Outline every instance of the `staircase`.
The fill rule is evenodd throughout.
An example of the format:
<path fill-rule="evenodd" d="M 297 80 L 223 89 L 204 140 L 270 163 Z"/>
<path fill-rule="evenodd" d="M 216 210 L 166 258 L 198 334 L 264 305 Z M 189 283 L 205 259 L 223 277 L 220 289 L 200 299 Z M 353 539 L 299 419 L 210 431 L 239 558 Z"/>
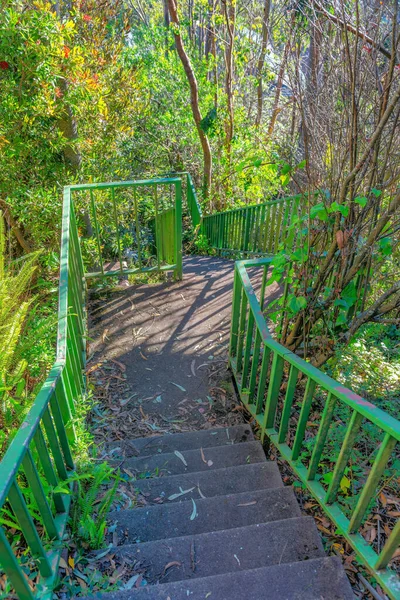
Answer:
<path fill-rule="evenodd" d="M 112 554 L 119 559 L 135 565 L 135 571 L 142 574 L 133 588 L 102 595 L 105 600 L 144 599 L 182 600 L 189 597 L 193 600 L 213 599 L 224 600 L 267 598 L 273 600 L 295 599 L 314 600 L 346 600 L 354 597 L 339 558 L 325 556 L 319 534 L 312 518 L 302 515 L 291 487 L 284 487 L 276 463 L 266 460 L 262 445 L 255 440 L 248 424 L 233 427 L 212 429 L 132 440 L 110 446 L 112 456 L 124 469 L 138 477 L 133 484 L 137 492 L 138 505 L 135 509 L 115 511 L 109 514 L 109 542 L 113 543 Z"/>

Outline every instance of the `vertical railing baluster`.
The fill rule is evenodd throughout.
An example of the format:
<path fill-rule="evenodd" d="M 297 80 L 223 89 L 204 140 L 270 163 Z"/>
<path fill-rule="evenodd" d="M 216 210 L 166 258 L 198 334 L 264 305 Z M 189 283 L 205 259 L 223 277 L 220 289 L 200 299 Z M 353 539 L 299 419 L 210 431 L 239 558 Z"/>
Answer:
<path fill-rule="evenodd" d="M 5 572 L 20 600 L 34 600 L 34 595 L 29 586 L 28 581 L 18 562 L 10 545 L 3 531 L 2 527 L 0 527 L 0 547 L 1 565 Z"/>
<path fill-rule="evenodd" d="M 242 379 L 241 384 L 241 392 L 247 387 L 247 382 L 250 365 L 250 359 L 252 346 L 253 342 L 254 324 L 254 314 L 250 309 L 248 319 L 246 336 L 244 356 L 243 367 Z"/>
<path fill-rule="evenodd" d="M 121 243 L 119 231 L 119 224 L 118 213 L 115 195 L 115 191 L 114 187 L 111 187 L 111 193 L 113 208 L 114 218 L 116 230 L 117 245 L 118 249 L 118 254 L 120 266 L 120 271 L 121 275 L 123 274 L 122 255 Z"/>
<path fill-rule="evenodd" d="M 284 443 L 288 432 L 290 416 L 294 398 L 295 389 L 296 389 L 299 370 L 292 365 L 290 369 L 286 392 L 283 407 L 279 430 L 278 441 L 280 443 Z"/>
<path fill-rule="evenodd" d="M 35 499 L 39 511 L 43 520 L 43 524 L 50 539 L 58 540 L 59 537 L 55 522 L 42 485 L 35 465 L 31 453 L 28 448 L 23 459 L 22 464 L 30 491 Z"/>
<path fill-rule="evenodd" d="M 355 410 L 354 410 L 351 417 L 340 452 L 327 493 L 325 499 L 325 501 L 328 505 L 334 501 L 347 465 L 351 452 L 354 446 L 354 443 L 362 422 L 363 416 Z"/>
<path fill-rule="evenodd" d="M 44 577 L 50 577 L 52 574 L 51 566 L 31 516 L 28 509 L 24 498 L 20 489 L 15 482 L 11 485 L 8 496 L 8 499 L 13 512 L 20 526 L 25 539 L 34 556 L 38 559 L 38 563 L 40 574 Z"/>
<path fill-rule="evenodd" d="M 265 409 L 264 413 L 263 428 L 264 429 L 274 428 L 275 417 L 281 384 L 283 375 L 284 363 L 284 359 L 276 351 L 273 355 L 272 364 Z"/>
<path fill-rule="evenodd" d="M 350 533 L 354 533 L 360 526 L 365 513 L 371 500 L 388 461 L 396 444 L 396 440 L 391 435 L 387 433 L 382 442 L 377 455 L 374 460 L 373 465 L 364 486 L 361 491 L 360 496 L 351 516 L 349 527 L 348 529 Z"/>
<path fill-rule="evenodd" d="M 336 397 L 329 393 L 323 412 L 314 447 L 311 457 L 308 469 L 307 478 L 309 480 L 313 480 L 317 471 L 320 460 L 329 430 L 337 400 Z"/>
<path fill-rule="evenodd" d="M 378 558 L 374 567 L 377 570 L 383 569 L 387 567 L 390 561 L 393 557 L 396 551 L 400 545 L 400 520 L 397 521 Z"/>
<path fill-rule="evenodd" d="M 137 248 L 138 260 L 139 268 L 140 272 L 142 270 L 141 249 L 140 229 L 139 222 L 138 202 L 137 195 L 137 190 L 136 186 L 134 186 L 133 191 L 134 195 L 135 217 L 136 234 Z"/>
<path fill-rule="evenodd" d="M 267 278 L 268 274 L 269 264 L 265 264 L 263 267 L 263 273 L 261 286 L 260 295 L 260 305 L 262 311 L 264 308 L 265 297 Z"/>
<path fill-rule="evenodd" d="M 261 338 L 261 334 L 256 326 L 256 330 L 254 346 L 252 362 L 251 367 L 249 389 L 249 403 L 254 403 L 255 398 L 254 396 L 256 387 L 257 379 L 257 374 L 259 363 L 260 354 Z"/>
<path fill-rule="evenodd" d="M 72 456 L 71 451 L 66 432 L 59 405 L 55 394 L 53 394 L 50 401 L 51 410 L 60 445 L 64 458 L 65 463 L 70 469 L 74 469 L 74 462 Z"/>
<path fill-rule="evenodd" d="M 271 224 L 270 219 L 271 207 L 269 204 L 266 208 L 265 222 L 263 230 L 263 247 L 262 249 L 265 254 L 267 252 L 267 248 L 270 231 Z"/>
<path fill-rule="evenodd" d="M 239 274 L 237 270 L 237 266 L 235 264 L 234 275 L 233 293 L 232 304 L 232 309 L 231 328 L 230 341 L 229 356 L 232 358 L 237 357 L 238 334 L 239 332 L 240 307 L 241 301 L 241 293 L 242 289 L 241 282 Z"/>
<path fill-rule="evenodd" d="M 60 446 L 50 412 L 48 407 L 44 413 L 42 419 L 51 451 L 54 459 L 54 461 L 58 475 L 62 481 L 66 481 L 68 479 L 68 475 L 63 458 L 62 452 Z"/>
<path fill-rule="evenodd" d="M 93 217 L 95 229 L 97 244 L 100 268 L 102 274 L 104 277 L 104 269 L 102 256 L 101 245 L 98 222 L 97 217 L 97 212 L 94 197 L 93 191 L 94 190 L 90 189 L 90 199 Z"/>
<path fill-rule="evenodd" d="M 242 369 L 243 359 L 243 351 L 244 341 L 245 329 L 247 314 L 247 307 L 248 303 L 247 301 L 247 297 L 245 293 L 244 288 L 242 288 L 242 292 L 241 309 L 240 316 L 238 337 L 237 356 L 237 362 L 236 364 L 238 373 L 240 373 Z"/>
<path fill-rule="evenodd" d="M 302 444 L 304 440 L 305 433 L 308 419 L 316 386 L 316 384 L 313 379 L 308 378 L 308 379 L 304 396 L 297 425 L 292 451 L 292 460 L 297 460 L 299 456 Z"/>
<path fill-rule="evenodd" d="M 34 438 L 34 440 L 44 475 L 49 485 L 56 489 L 58 483 L 57 478 L 45 440 L 43 433 L 40 426 L 38 426 Z M 65 506 L 62 494 L 54 492 L 53 497 L 56 512 L 61 513 L 65 512 Z"/>
<path fill-rule="evenodd" d="M 175 232 L 174 241 L 175 253 L 176 275 L 177 279 L 181 280 L 183 268 L 182 263 L 182 197 L 181 182 L 182 181 L 178 180 L 175 185 Z"/>
<path fill-rule="evenodd" d="M 259 379 L 258 386 L 256 408 L 256 414 L 260 414 L 263 409 L 265 390 L 268 371 L 270 358 L 270 349 L 264 344 L 263 354 Z M 262 440 L 264 439 L 265 433 L 265 429 L 262 432 Z"/>

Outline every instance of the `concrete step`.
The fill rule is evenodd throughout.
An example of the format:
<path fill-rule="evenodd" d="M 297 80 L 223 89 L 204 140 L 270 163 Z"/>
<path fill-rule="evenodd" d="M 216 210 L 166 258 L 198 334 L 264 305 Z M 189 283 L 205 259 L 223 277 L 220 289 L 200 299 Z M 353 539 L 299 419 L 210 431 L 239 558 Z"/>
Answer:
<path fill-rule="evenodd" d="M 338 557 L 327 557 L 298 562 L 288 563 L 248 570 L 242 570 L 238 564 L 236 572 L 168 583 L 153 586 L 149 585 L 136 589 L 108 593 L 101 596 L 105 600 L 188 600 L 203 600 L 207 598 L 211 600 L 260 600 L 355 600 L 352 591 L 344 570 Z M 269 543 L 265 540 L 264 547 Z M 259 548 L 260 553 L 265 549 Z"/>
<path fill-rule="evenodd" d="M 308 516 L 273 522 L 257 524 L 244 527 L 206 533 L 193 536 L 172 538 L 159 541 L 128 545 L 110 549 L 110 553 L 121 562 L 135 565 L 135 569 L 142 573 L 148 584 L 162 583 L 209 576 L 267 566 L 311 559 L 324 556 L 321 540 L 313 519 Z"/>
<path fill-rule="evenodd" d="M 288 486 L 270 490 L 260 490 L 210 498 L 203 498 L 195 501 L 155 505 L 140 509 L 114 511 L 109 514 L 109 528 L 108 541 L 116 545 L 166 539 L 228 529 L 296 517 L 300 517 L 300 510 L 292 489 Z"/>
<path fill-rule="evenodd" d="M 135 480 L 131 485 L 137 493 L 138 507 L 156 504 L 195 500 L 206 497 L 220 496 L 262 489 L 269 489 L 278 488 L 283 486 L 279 470 L 275 462 L 268 461 L 262 463 L 248 464 L 207 471 L 181 474 L 170 476 Z M 180 494 L 183 490 L 186 494 Z"/>
<path fill-rule="evenodd" d="M 177 450 L 181 451 L 190 449 L 215 447 L 222 445 L 229 445 L 252 441 L 254 437 L 250 426 L 246 424 L 242 424 L 236 426 L 179 433 L 162 435 L 115 442 L 107 445 L 107 454 L 111 457 L 115 458 L 122 457 L 128 458 L 140 456 L 147 456 L 162 453 L 169 453 Z"/>
<path fill-rule="evenodd" d="M 266 461 L 264 450 L 259 442 L 252 441 L 231 445 L 212 447 L 204 449 L 200 448 L 192 450 L 185 450 L 140 457 L 126 459 L 121 465 L 122 469 L 127 469 L 135 475 L 139 476 L 145 474 L 152 476 L 169 475 L 174 475 L 182 473 L 205 471 L 244 464 L 260 463 Z"/>

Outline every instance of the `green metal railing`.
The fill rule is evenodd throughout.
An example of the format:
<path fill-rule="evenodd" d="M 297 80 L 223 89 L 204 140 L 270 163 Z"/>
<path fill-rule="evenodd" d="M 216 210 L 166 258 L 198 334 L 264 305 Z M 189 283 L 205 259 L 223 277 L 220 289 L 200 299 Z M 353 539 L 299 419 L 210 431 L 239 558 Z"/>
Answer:
<path fill-rule="evenodd" d="M 181 179 L 177 177 L 106 183 L 75 185 L 70 188 L 77 206 L 86 217 L 82 222 L 82 227 L 86 229 L 84 238 L 93 240 L 92 269 L 85 274 L 85 278 L 102 278 L 115 276 L 119 277 L 131 274 L 156 271 L 173 271 L 177 279 L 182 279 L 182 198 Z M 150 231 L 154 239 L 148 240 Z"/>
<path fill-rule="evenodd" d="M 10 508 L 18 523 L 27 546 L 24 555 L 35 561 L 44 586 L 50 591 L 57 575 L 62 540 L 69 512 L 70 496 L 62 493 L 49 493 L 46 489 L 54 490 L 62 482 L 66 483 L 74 467 L 71 446 L 75 439 L 73 420 L 75 399 L 83 393 L 85 385 L 83 371 L 85 363 L 86 329 L 84 272 L 74 211 L 71 201 L 71 188 L 65 188 L 63 207 L 60 278 L 59 287 L 58 329 L 56 361 L 34 403 L 0 463 L 0 508 Z M 8 540 L 4 526 L 0 526 L 0 555 L 1 565 L 20 599 L 31 600 L 35 598 L 19 562 L 18 555 L 23 550 L 12 546 Z M 31 496 L 35 501 L 44 526 L 40 530 L 27 504 L 27 487 Z M 41 597 L 51 598 L 50 592 Z"/>
<path fill-rule="evenodd" d="M 335 524 L 339 533 L 347 540 L 361 561 L 391 598 L 400 598 L 400 581 L 396 574 L 388 565 L 400 543 L 400 520 L 397 521 L 383 548 L 377 552 L 364 538 L 359 531 L 389 461 L 393 458 L 396 446 L 400 440 L 400 422 L 306 362 L 273 339 L 263 315 L 264 297 L 271 258 L 235 262 L 235 271 L 232 320 L 229 359 L 242 401 L 260 426 L 262 439 L 271 441 L 328 516 Z M 371 460 L 371 469 L 348 515 L 339 501 L 340 485 L 349 464 L 358 434 L 365 423 L 373 424 L 383 436 L 382 442 Z M 321 470 L 320 462 L 335 420 L 335 407 L 346 407 L 349 413 L 348 425 L 337 456 L 330 459 L 335 464 L 330 482 L 325 487 L 318 476 Z M 318 426 L 314 447 L 306 459 L 302 453 L 305 441 L 315 430 L 309 420 L 311 411 L 317 394 L 324 399 L 324 407 Z M 263 278 L 259 300 L 251 282 L 248 271 L 249 267 L 263 268 Z M 305 382 L 305 390 L 299 408 L 297 398 Z M 293 417 L 294 409 L 299 411 L 297 422 Z"/>
<path fill-rule="evenodd" d="M 271 201 L 262 204 L 252 205 L 220 213 L 204 216 L 201 227 L 201 231 L 209 241 L 210 246 L 222 252 L 230 252 L 247 254 L 273 254 L 277 252 L 279 244 L 283 243 L 292 246 L 294 239 L 294 228 L 289 227 L 297 215 L 301 196 L 293 196 Z"/>
<path fill-rule="evenodd" d="M 172 270 L 177 278 L 182 278 L 181 223 L 181 180 L 176 178 L 67 186 L 64 191 L 61 242 L 57 349 L 56 360 L 42 388 L 0 463 L 0 510 L 12 511 L 27 547 L 14 547 L 7 536 L 8 524 L 0 525 L 0 563 L 20 600 L 31 600 L 35 597 L 21 564 L 21 553 L 31 570 L 38 569 L 41 586 L 45 591 L 40 593 L 40 598 L 48 600 L 53 596 L 51 590 L 57 578 L 62 539 L 67 525 L 71 496 L 57 491 L 66 487 L 74 470 L 73 449 L 75 440 L 74 419 L 76 401 L 85 391 L 86 333 L 86 319 L 85 304 L 87 279 L 113 275 L 120 276 L 138 272 Z M 129 222 L 137 237 L 136 252 L 136 266 L 130 268 L 124 264 L 123 245 L 121 226 L 123 216 Z M 93 233 L 84 240 L 92 238 L 97 252 L 95 260 L 99 270 L 85 273 L 79 229 L 87 226 L 88 220 Z M 149 267 L 144 264 L 140 229 L 144 221 L 154 224 L 152 245 L 155 249 L 154 265 Z M 116 269 L 107 271 L 105 248 L 110 232 L 114 233 L 118 260 Z M 36 519 L 33 508 L 35 503 L 42 522 Z M 160 185 L 167 190 L 163 198 L 159 192 Z M 145 191 L 147 196 L 140 199 L 140 190 Z M 145 205 L 143 211 L 138 210 L 140 202 Z M 104 194 L 102 198 L 95 197 L 100 193 Z M 83 199 L 82 192 L 89 196 Z M 122 208 L 128 212 L 122 215 Z"/>
<path fill-rule="evenodd" d="M 186 196 L 189 212 L 191 216 L 193 226 L 197 227 L 202 224 L 203 216 L 201 206 L 198 200 L 197 193 L 192 179 L 189 173 L 185 173 L 186 175 Z"/>

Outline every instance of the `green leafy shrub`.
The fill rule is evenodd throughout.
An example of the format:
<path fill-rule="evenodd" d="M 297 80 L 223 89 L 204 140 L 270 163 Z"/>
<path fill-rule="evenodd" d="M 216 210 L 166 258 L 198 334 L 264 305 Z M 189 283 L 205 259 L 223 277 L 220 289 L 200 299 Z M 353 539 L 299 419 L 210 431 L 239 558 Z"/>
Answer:
<path fill-rule="evenodd" d="M 103 545 L 106 529 L 106 517 L 115 496 L 120 478 L 119 473 L 115 474 L 112 468 L 105 462 L 98 464 L 88 463 L 83 473 L 75 477 L 76 481 L 77 489 L 72 508 L 71 517 L 71 528 L 73 537 L 79 541 L 84 548 L 91 549 L 98 549 Z M 110 487 L 106 487 L 113 481 Z"/>

